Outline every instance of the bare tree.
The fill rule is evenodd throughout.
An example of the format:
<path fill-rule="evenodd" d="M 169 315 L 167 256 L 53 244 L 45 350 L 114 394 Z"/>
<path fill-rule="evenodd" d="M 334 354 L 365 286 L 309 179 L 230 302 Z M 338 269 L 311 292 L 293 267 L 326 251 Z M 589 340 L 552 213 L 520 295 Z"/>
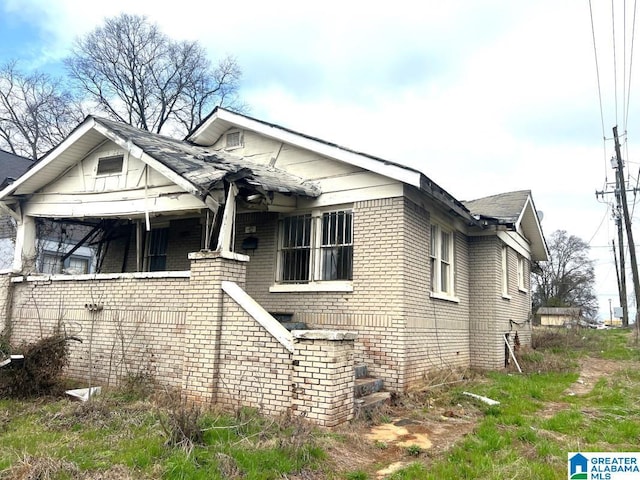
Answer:
<path fill-rule="evenodd" d="M 587 318 L 595 318 L 598 310 L 597 298 L 594 292 L 595 286 L 595 279 L 594 262 L 589 256 L 589 246 L 585 241 L 574 235 L 569 235 L 563 230 L 558 230 L 552 233 L 548 246 L 550 255 L 549 261 L 540 264 L 532 271 L 533 289 L 532 293 L 534 310 L 541 306 L 560 307 L 580 307 Z"/>
<path fill-rule="evenodd" d="M 236 106 L 238 85 L 241 73 L 234 58 L 226 57 L 213 67 L 203 47 L 197 42 L 171 40 L 144 16 L 122 14 L 105 21 L 104 25 L 76 40 L 71 54 L 65 61 L 69 76 L 96 106 L 101 111 L 115 119 L 155 133 L 177 132 L 186 133 L 193 129 L 215 105 Z"/>
<path fill-rule="evenodd" d="M 72 131 L 84 116 L 81 106 L 70 92 L 64 89 L 62 82 L 46 74 L 37 72 L 26 74 L 19 69 L 17 62 L 13 60 L 0 67 L 0 148 L 25 157 L 35 160 L 55 146 Z"/>

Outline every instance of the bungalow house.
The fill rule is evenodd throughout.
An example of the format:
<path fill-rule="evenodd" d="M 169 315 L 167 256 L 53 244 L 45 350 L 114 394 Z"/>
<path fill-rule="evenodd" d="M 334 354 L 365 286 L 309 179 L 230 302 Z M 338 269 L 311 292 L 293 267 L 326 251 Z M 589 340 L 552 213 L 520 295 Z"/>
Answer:
<path fill-rule="evenodd" d="M 272 414 L 290 409 L 324 425 L 335 425 L 353 416 L 354 365 L 366 364 L 370 374 L 382 379 L 387 390 L 402 392 L 434 369 L 462 367 L 501 368 L 509 361 L 509 346 L 531 342 L 530 262 L 547 260 L 547 248 L 530 191 L 511 192 L 469 202 L 459 201 L 419 171 L 218 107 L 213 113 L 182 142 L 91 115 L 27 173 L 0 192 L 0 200 L 19 225 L 12 274 L 0 278 L 0 307 L 15 345 L 57 325 L 85 339 L 83 344 L 73 346 L 69 374 L 110 383 L 125 375 L 150 374 L 161 383 L 176 388 L 195 401 L 255 405 Z M 90 237 L 98 252 L 97 273 L 86 275 L 42 275 L 34 262 L 35 220 L 45 218 L 92 225 Z M 282 326 L 294 323 L 294 332 Z"/>

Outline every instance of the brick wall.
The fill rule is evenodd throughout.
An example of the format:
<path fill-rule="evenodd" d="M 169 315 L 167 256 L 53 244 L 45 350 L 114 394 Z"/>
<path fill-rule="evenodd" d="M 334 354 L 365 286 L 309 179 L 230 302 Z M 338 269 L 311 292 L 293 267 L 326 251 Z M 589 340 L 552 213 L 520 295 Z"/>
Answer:
<path fill-rule="evenodd" d="M 357 362 L 366 362 L 372 375 L 383 378 L 387 386 L 392 389 L 402 389 L 404 335 L 405 320 L 403 316 L 402 295 L 405 278 L 402 271 L 403 221 L 404 198 L 393 198 L 355 203 L 353 207 L 354 223 L 354 255 L 353 292 L 346 293 L 330 292 L 269 293 L 269 287 L 274 283 L 275 277 L 277 234 L 277 214 L 239 214 L 236 232 L 236 250 L 250 255 L 251 259 L 247 266 L 247 292 L 266 309 L 272 313 L 294 313 L 294 320 L 304 322 L 311 328 L 347 330 L 358 330 L 358 339 L 355 346 Z M 243 252 L 241 248 L 242 239 L 251 236 L 259 238 L 258 248 L 252 252 Z M 256 226 L 256 232 L 245 234 L 245 226 Z"/>
<path fill-rule="evenodd" d="M 334 427 L 352 419 L 354 414 L 354 368 L 353 345 L 356 335 L 352 332 L 317 331 L 296 331 L 295 343 L 293 379 L 293 398 L 292 403 L 295 414 L 301 415 L 322 426 Z"/>
<path fill-rule="evenodd" d="M 430 246 L 430 212 L 408 200 L 404 214 L 406 229 L 405 252 L 404 262 L 406 287 L 404 293 L 407 323 L 406 342 L 407 363 L 405 376 L 406 386 L 419 380 L 430 371 L 444 368 L 467 367 L 470 363 L 469 340 L 469 256 L 467 240 L 463 234 L 456 231 L 454 247 L 455 293 L 458 301 L 450 301 L 431 297 L 431 282 L 429 250 Z"/>
<path fill-rule="evenodd" d="M 238 216 L 236 248 L 240 249 L 243 238 L 254 236 L 259 239 L 258 249 L 248 254 L 252 257 L 247 267 L 247 291 L 270 312 L 294 314 L 294 320 L 304 322 L 311 328 L 325 328 L 357 331 L 356 362 L 366 362 L 371 374 L 384 379 L 387 389 L 403 390 L 412 382 L 419 380 L 427 371 L 437 368 L 469 365 L 469 255 L 466 237 L 458 232 L 455 237 L 456 293 L 460 298 L 457 303 L 430 298 L 429 227 L 430 214 L 427 210 L 402 197 L 358 202 L 353 205 L 354 219 L 354 255 L 353 292 L 268 293 L 275 280 L 278 215 L 253 213 Z M 255 227 L 256 233 L 244 233 L 246 226 Z"/>
<path fill-rule="evenodd" d="M 217 402 L 228 407 L 235 408 L 240 404 L 256 408 L 267 414 L 280 414 L 292 408 L 292 354 L 229 296 L 224 294 L 223 303 L 223 320 L 224 324 L 220 344 L 219 391 Z"/>
<path fill-rule="evenodd" d="M 525 261 L 525 289 L 521 290 L 518 285 L 517 269 L 518 253 L 508 246 L 507 250 L 508 290 L 506 297 L 502 295 L 502 253 L 503 241 L 493 236 L 470 238 L 472 279 L 470 283 L 471 305 L 471 315 L 470 319 L 471 337 L 470 341 L 472 365 L 479 368 L 495 369 L 504 367 L 506 355 L 504 337 L 506 333 L 512 347 L 517 333 L 520 344 L 530 346 L 531 336 L 530 314 L 531 310 L 530 277 L 529 261 Z"/>
<path fill-rule="evenodd" d="M 70 377 L 87 380 L 91 366 L 93 381 L 103 385 L 115 384 L 123 376 L 129 374 L 147 373 L 162 379 L 167 386 L 180 386 L 182 379 L 183 340 L 185 328 L 186 312 L 189 305 L 189 278 L 135 278 L 131 277 L 114 279 L 49 281 L 47 276 L 40 280 L 14 283 L 12 313 L 13 343 L 30 342 L 54 332 L 59 323 L 67 333 L 81 338 L 83 343 L 71 342 L 70 362 L 67 371 Z M 100 305 L 100 311 L 90 311 L 85 305 L 93 303 Z M 90 363 L 89 354 L 90 344 L 92 350 Z"/>

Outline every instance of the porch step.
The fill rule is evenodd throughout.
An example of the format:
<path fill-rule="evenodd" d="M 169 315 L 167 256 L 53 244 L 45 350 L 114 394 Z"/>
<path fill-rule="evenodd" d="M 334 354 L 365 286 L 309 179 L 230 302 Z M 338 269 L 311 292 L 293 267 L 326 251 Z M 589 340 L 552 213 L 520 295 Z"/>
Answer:
<path fill-rule="evenodd" d="M 391 397 L 391 393 L 383 391 L 383 380 L 369 376 L 368 369 L 366 364 L 360 364 L 355 366 L 354 400 L 355 404 L 355 413 L 357 417 L 370 416 L 374 412 L 389 402 Z"/>
<path fill-rule="evenodd" d="M 375 392 L 360 398 L 355 399 L 356 417 L 369 414 L 389 403 L 391 396 L 391 392 L 379 391 L 381 392 Z"/>
<path fill-rule="evenodd" d="M 368 376 L 368 369 L 366 364 L 360 364 L 355 366 L 355 378 L 358 379 L 363 378 Z"/>
<path fill-rule="evenodd" d="M 362 378 L 356 378 L 354 386 L 354 392 L 355 398 L 359 398 L 381 391 L 383 387 L 383 380 L 381 379 L 370 377 L 364 377 Z"/>
<path fill-rule="evenodd" d="M 281 322 L 281 323 L 286 329 L 290 331 L 295 330 L 304 330 L 308 329 L 307 325 L 305 323 L 301 322 Z"/>

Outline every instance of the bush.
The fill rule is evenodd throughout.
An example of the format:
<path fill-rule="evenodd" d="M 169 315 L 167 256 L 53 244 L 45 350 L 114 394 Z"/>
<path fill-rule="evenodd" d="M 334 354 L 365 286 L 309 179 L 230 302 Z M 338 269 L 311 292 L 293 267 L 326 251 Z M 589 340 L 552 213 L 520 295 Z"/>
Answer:
<path fill-rule="evenodd" d="M 0 396 L 11 397 L 25 397 L 50 393 L 58 381 L 68 361 L 68 343 L 71 338 L 56 334 L 50 337 L 46 337 L 34 343 L 26 345 L 19 349 L 24 357 L 23 361 L 15 361 L 0 369 Z"/>

